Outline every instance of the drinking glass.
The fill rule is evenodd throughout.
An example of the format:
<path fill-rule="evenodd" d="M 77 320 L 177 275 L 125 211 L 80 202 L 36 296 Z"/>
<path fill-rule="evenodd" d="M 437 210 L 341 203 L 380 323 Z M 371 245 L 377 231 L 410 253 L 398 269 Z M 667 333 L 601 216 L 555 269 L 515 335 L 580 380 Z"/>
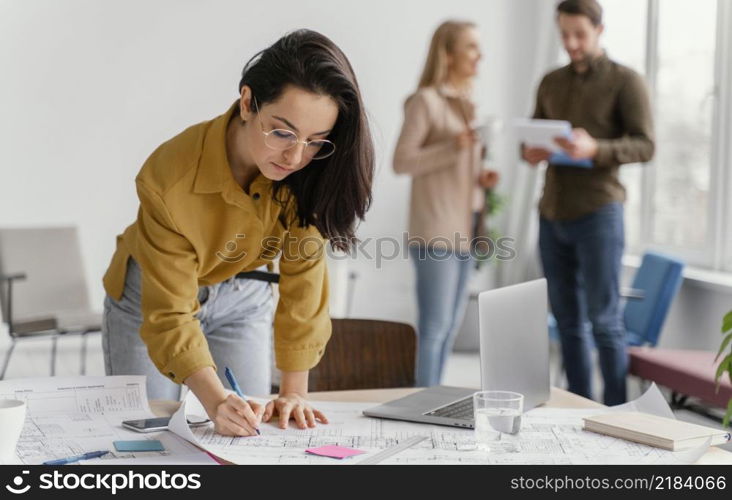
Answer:
<path fill-rule="evenodd" d="M 477 447 L 483 451 L 490 451 L 490 443 L 499 440 L 502 433 L 511 434 L 517 434 L 520 429 L 523 410 L 524 396 L 519 393 L 507 391 L 480 391 L 473 394 L 474 410 L 474 428 Z"/>

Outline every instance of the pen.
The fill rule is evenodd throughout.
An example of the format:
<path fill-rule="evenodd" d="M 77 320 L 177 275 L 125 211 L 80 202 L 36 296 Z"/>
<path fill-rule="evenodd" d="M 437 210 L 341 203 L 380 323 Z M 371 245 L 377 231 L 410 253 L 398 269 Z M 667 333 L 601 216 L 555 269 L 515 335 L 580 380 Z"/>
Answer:
<path fill-rule="evenodd" d="M 235 377 L 232 371 L 227 367 L 225 367 L 225 375 L 231 387 L 236 393 L 238 396 L 246 401 L 246 397 L 241 390 Z M 257 435 L 261 435 L 260 429 L 255 428 Z"/>
<path fill-rule="evenodd" d="M 44 462 L 43 465 L 63 465 L 75 462 L 82 460 L 86 460 L 100 457 L 109 453 L 109 451 L 104 450 L 102 451 L 97 451 L 85 453 L 81 455 L 73 456 L 65 458 L 52 460 Z"/>

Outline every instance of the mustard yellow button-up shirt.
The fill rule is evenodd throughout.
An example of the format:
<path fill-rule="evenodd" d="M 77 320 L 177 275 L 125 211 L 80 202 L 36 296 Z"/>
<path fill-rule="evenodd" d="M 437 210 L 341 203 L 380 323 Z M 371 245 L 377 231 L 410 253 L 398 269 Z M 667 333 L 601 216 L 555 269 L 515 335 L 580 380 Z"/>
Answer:
<path fill-rule="evenodd" d="M 225 136 L 228 121 L 238 108 L 237 102 L 226 113 L 212 120 L 192 126 L 163 144 L 149 157 L 135 179 L 140 205 L 136 221 L 117 237 L 117 248 L 103 281 L 107 295 L 118 301 L 123 293 L 128 258 L 133 257 L 141 267 L 142 287 L 141 307 L 143 319 L 140 334 L 156 367 L 166 376 L 179 384 L 200 368 L 215 365 L 196 315 L 200 309 L 197 288 L 224 281 L 240 272 L 271 264 L 281 249 L 279 296 L 274 325 L 275 355 L 278 368 L 285 371 L 308 370 L 317 364 L 331 335 L 331 325 L 328 310 L 328 284 L 324 239 L 315 227 L 301 228 L 293 221 L 294 207 L 284 208 L 273 200 L 271 181 L 260 175 L 253 181 L 247 194 L 233 178 L 226 155 Z"/>

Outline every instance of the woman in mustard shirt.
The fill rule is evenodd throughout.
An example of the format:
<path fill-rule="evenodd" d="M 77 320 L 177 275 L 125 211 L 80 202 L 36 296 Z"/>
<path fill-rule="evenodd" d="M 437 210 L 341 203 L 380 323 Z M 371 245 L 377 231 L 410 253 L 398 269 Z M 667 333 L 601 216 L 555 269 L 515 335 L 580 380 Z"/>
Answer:
<path fill-rule="evenodd" d="M 105 297 L 103 337 L 106 374 L 147 374 L 150 398 L 178 399 L 179 383 L 188 386 L 201 401 L 220 434 L 245 436 L 255 434 L 258 424 L 277 415 L 283 429 L 292 418 L 301 429 L 328 419 L 306 402 L 308 371 L 319 362 L 331 333 L 325 244 L 344 250 L 353 245 L 355 222 L 363 217 L 370 203 L 374 164 L 372 141 L 356 77 L 345 55 L 331 40 L 313 31 L 301 30 L 288 34 L 252 58 L 245 66 L 239 86 L 240 97 L 222 116 L 192 126 L 158 147 L 144 164 L 135 181 L 140 204 L 136 221 L 117 238 L 117 248 L 104 278 Z M 274 357 L 281 372 L 280 395 L 265 406 L 225 393 L 223 368 L 231 367 L 246 395 L 270 393 L 271 336 L 274 319 Z M 275 312 L 270 284 L 240 273 L 264 269 L 279 257 L 279 300 Z"/>

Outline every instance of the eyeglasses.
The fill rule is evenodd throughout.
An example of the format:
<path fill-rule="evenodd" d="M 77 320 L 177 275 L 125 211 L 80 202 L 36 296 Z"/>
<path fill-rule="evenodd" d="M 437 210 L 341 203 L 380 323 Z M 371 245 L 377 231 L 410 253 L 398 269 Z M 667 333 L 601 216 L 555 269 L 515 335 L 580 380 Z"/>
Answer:
<path fill-rule="evenodd" d="M 261 129 L 265 137 L 264 141 L 266 146 L 273 150 L 282 151 L 290 149 L 300 144 L 305 144 L 303 155 L 310 160 L 318 160 L 326 158 L 332 155 L 335 151 L 335 144 L 328 140 L 301 141 L 295 133 L 286 129 L 276 129 L 266 132 L 259 111 L 256 98 L 254 102 Z"/>

